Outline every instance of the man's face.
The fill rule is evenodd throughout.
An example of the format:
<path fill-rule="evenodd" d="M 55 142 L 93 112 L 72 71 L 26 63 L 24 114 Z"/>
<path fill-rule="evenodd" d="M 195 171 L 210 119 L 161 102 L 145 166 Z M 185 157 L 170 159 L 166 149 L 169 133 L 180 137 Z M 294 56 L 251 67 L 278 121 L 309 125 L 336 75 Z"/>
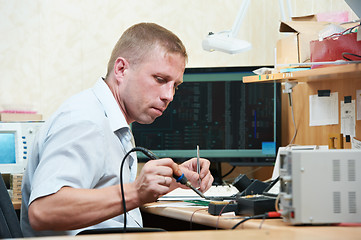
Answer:
<path fill-rule="evenodd" d="M 126 117 L 127 122 L 130 123 L 135 121 L 142 124 L 150 124 L 165 111 L 168 105 L 173 99 L 176 88 L 182 83 L 185 64 L 185 58 L 179 54 L 165 54 L 164 51 L 157 48 L 151 55 L 141 63 L 136 66 L 129 65 L 129 67 L 124 74 L 125 85 L 120 93 L 123 105 L 121 106 L 122 110 Z"/>

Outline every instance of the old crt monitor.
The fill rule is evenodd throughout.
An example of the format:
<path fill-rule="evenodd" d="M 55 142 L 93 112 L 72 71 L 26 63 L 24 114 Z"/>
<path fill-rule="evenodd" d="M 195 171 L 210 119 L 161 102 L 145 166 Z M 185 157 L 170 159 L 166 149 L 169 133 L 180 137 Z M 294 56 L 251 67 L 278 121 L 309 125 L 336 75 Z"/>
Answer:
<path fill-rule="evenodd" d="M 31 147 L 36 133 L 41 126 L 42 122 L 0 122 L 0 171 L 2 174 L 6 174 L 23 173 L 26 166 L 30 148 Z"/>
<path fill-rule="evenodd" d="M 227 67 L 205 68 L 186 68 L 184 75 L 184 82 L 179 88 L 164 114 L 149 125 L 143 125 L 136 123 L 132 123 L 132 129 L 137 146 L 147 147 L 160 157 L 169 157 L 180 161 L 196 156 L 196 146 L 199 145 L 201 157 L 205 157 L 215 162 L 229 162 L 234 165 L 273 165 L 280 140 L 280 107 L 280 83 L 250 83 L 244 84 L 242 80 L 243 76 L 254 75 L 253 71 L 261 67 L 255 66 L 253 67 Z M 144 155 L 139 154 L 139 161 L 147 160 Z"/>

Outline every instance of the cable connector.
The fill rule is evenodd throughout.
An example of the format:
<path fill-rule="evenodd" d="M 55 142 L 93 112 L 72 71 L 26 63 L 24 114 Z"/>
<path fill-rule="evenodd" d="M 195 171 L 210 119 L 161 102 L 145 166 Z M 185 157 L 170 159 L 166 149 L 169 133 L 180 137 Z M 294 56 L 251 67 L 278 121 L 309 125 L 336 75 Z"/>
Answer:
<path fill-rule="evenodd" d="M 270 211 L 272 212 L 267 212 L 263 214 L 251 216 L 245 218 L 232 227 L 231 229 L 236 229 L 238 226 L 246 221 L 250 220 L 251 219 L 259 219 L 274 218 L 281 217 L 281 213 L 276 211 Z"/>
<path fill-rule="evenodd" d="M 269 212 L 265 213 L 266 218 L 276 218 L 281 217 L 281 213 L 280 212 L 272 211 L 273 212 Z"/>

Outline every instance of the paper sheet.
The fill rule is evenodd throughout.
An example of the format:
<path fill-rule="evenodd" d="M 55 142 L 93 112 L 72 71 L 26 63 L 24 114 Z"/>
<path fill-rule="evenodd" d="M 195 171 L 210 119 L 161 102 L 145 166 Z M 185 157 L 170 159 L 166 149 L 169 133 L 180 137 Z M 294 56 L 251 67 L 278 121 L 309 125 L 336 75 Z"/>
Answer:
<path fill-rule="evenodd" d="M 357 139 L 353 138 L 351 138 L 351 148 L 354 149 L 361 149 L 361 141 Z"/>
<path fill-rule="evenodd" d="M 338 92 L 333 92 L 335 93 L 331 93 L 329 97 L 318 97 L 318 95 L 310 95 L 309 97 L 310 121 L 309 125 L 312 126 L 330 125 L 334 124 L 338 124 Z"/>
<path fill-rule="evenodd" d="M 161 201 L 168 200 L 172 201 L 187 200 L 201 200 L 203 199 L 190 189 L 186 189 L 178 188 L 171 192 L 159 198 L 159 200 L 163 200 Z M 226 197 L 231 196 L 237 193 L 238 193 L 238 191 L 234 186 L 230 185 L 227 185 L 223 186 L 211 186 L 211 187 L 208 191 L 204 193 L 205 196 L 210 197 Z"/>
<path fill-rule="evenodd" d="M 145 208 L 149 208 L 164 207 L 177 207 L 181 208 L 188 207 L 207 208 L 207 206 L 200 206 L 193 203 L 185 202 L 176 202 L 172 201 L 172 202 L 163 203 L 155 204 L 150 205 Z"/>
<path fill-rule="evenodd" d="M 349 135 L 352 137 L 355 137 L 356 120 L 355 119 L 355 100 L 352 100 L 351 103 L 346 103 L 345 105 L 344 101 L 341 101 L 341 132 L 344 136 Z"/>

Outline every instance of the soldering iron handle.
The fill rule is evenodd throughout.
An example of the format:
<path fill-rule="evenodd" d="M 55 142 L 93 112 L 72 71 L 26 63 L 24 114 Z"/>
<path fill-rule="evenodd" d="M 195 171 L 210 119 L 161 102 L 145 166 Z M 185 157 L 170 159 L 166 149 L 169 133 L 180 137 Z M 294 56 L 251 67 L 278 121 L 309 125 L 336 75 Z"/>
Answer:
<path fill-rule="evenodd" d="M 187 179 L 184 175 L 180 169 L 179 165 L 175 163 L 174 163 L 172 167 L 173 171 L 173 176 L 176 180 L 176 181 L 181 183 L 182 184 L 186 184 L 188 180 Z M 154 153 L 147 149 L 142 147 L 136 147 L 135 150 L 139 150 L 140 151 L 150 159 L 154 160 L 159 159 Z"/>
<path fill-rule="evenodd" d="M 185 184 L 189 181 L 188 180 L 184 175 L 182 172 L 181 176 L 176 176 L 178 175 L 173 174 L 173 176 L 176 180 L 178 182 L 184 185 L 187 185 Z"/>

